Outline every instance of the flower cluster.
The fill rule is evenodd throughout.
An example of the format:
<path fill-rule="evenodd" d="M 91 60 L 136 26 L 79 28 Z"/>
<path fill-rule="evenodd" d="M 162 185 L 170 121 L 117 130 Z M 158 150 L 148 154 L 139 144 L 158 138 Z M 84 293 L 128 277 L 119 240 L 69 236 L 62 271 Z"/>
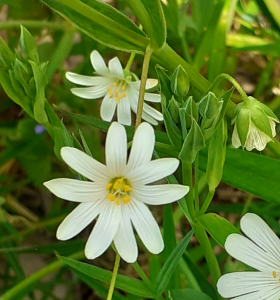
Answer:
<path fill-rule="evenodd" d="M 90 55 L 92 65 L 98 75 L 99 76 L 86 76 L 68 72 L 66 74 L 67 79 L 76 84 L 87 86 L 82 88 L 75 88 L 71 89 L 72 93 L 80 97 L 87 99 L 97 99 L 103 97 L 100 114 L 102 119 L 111 123 L 116 109 L 118 122 L 124 125 L 131 125 L 131 109 L 135 114 L 137 110 L 140 85 L 140 80 L 131 81 L 135 76 L 129 72 L 125 73 L 118 58 L 116 57 L 110 60 L 107 67 L 101 55 L 95 50 Z M 157 121 L 162 121 L 163 117 L 162 114 L 144 102 L 142 117 L 145 121 L 157 126 Z M 146 92 L 144 98 L 145 101 L 158 103 L 162 100 L 159 94 L 150 93 Z M 149 89 L 157 85 L 158 81 L 155 79 L 147 79 L 146 85 L 146 89 Z"/>
<path fill-rule="evenodd" d="M 176 158 L 164 158 L 151 161 L 155 140 L 153 128 L 147 123 L 142 123 L 138 128 L 133 139 L 130 155 L 127 162 L 127 138 L 124 126 L 114 121 L 110 127 L 107 135 L 105 151 L 106 155 L 106 165 L 102 164 L 78 149 L 67 147 L 61 148 L 61 157 L 70 167 L 91 181 L 82 181 L 64 178 L 51 180 L 43 184 L 58 197 L 71 201 L 80 202 L 73 212 L 66 217 L 57 230 L 57 238 L 61 240 L 68 240 L 76 235 L 98 217 L 96 224 L 86 244 L 85 253 L 87 258 L 94 259 L 103 253 L 113 241 L 120 256 L 127 262 L 134 262 L 138 254 L 137 246 L 133 231 L 133 225 L 140 238 L 150 252 L 157 254 L 163 250 L 163 240 L 158 226 L 146 204 L 155 205 L 170 203 L 183 198 L 190 189 L 186 186 L 173 184 L 151 185 L 150 184 L 171 174 L 177 169 L 179 162 Z"/>

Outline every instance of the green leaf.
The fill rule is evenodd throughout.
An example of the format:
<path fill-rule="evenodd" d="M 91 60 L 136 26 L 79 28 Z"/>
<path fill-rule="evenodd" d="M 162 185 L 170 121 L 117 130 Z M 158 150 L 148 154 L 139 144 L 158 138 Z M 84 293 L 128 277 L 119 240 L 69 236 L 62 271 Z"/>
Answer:
<path fill-rule="evenodd" d="M 164 244 L 165 246 L 163 254 L 164 258 L 164 262 L 166 262 L 174 249 L 176 248 L 176 242 L 175 227 L 173 217 L 172 205 L 171 204 L 167 204 L 164 208 L 164 221 L 163 225 L 164 235 Z M 174 272 L 167 287 L 167 289 L 177 289 L 181 288 L 180 272 L 178 267 L 177 267 Z"/>
<path fill-rule="evenodd" d="M 45 100 L 46 102 L 45 95 L 45 87 L 48 82 L 46 75 L 42 70 L 38 64 L 33 61 L 29 61 L 33 71 L 36 88 L 36 93 L 34 106 L 33 111 L 34 109 L 34 117 L 37 122 L 41 124 L 48 123 L 48 119 L 47 115 L 45 111 Z"/>
<path fill-rule="evenodd" d="M 192 124 L 190 131 L 188 133 L 186 138 L 184 142 L 180 154 L 179 152 L 179 157 L 180 159 L 185 161 L 188 163 L 193 163 L 195 159 L 198 152 L 205 147 L 205 140 L 200 128 L 194 118 Z"/>
<path fill-rule="evenodd" d="M 208 213 L 197 218 L 197 220 L 204 228 L 213 238 L 217 243 L 224 247 L 225 242 L 228 235 L 234 233 L 239 233 L 240 235 L 240 231 L 232 224 L 227 220 L 224 218 L 219 216 L 219 215 L 212 213 Z"/>
<path fill-rule="evenodd" d="M 144 53 L 149 41 L 145 35 L 132 21 L 109 5 L 108 5 L 96 0 L 81 0 L 83 1 L 75 0 L 40 0 L 73 23 L 82 31 L 99 42 L 117 50 L 132 51 L 140 53 Z"/>
<path fill-rule="evenodd" d="M 171 82 L 169 78 L 162 67 L 158 65 L 156 65 L 156 70 L 160 85 L 160 91 L 162 95 L 162 105 L 164 110 L 168 105 L 169 102 L 173 95 L 171 89 Z"/>
<path fill-rule="evenodd" d="M 22 26 L 21 27 L 20 46 L 25 55 L 25 58 L 28 60 L 34 61 L 37 65 L 39 63 L 39 59 L 37 51 L 37 47 L 34 39 L 27 29 Z"/>
<path fill-rule="evenodd" d="M 169 282 L 172 275 L 176 269 L 178 263 L 185 251 L 193 234 L 193 231 L 190 231 L 180 242 L 175 249 L 174 249 L 159 273 L 155 282 L 156 290 L 156 295 L 159 296 L 166 288 Z"/>
<path fill-rule="evenodd" d="M 211 300 L 213 299 L 206 294 L 200 291 L 188 288 L 187 289 L 177 290 L 173 290 L 169 291 L 169 299 L 172 300 L 183 300 L 181 299 L 188 300 Z"/>
<path fill-rule="evenodd" d="M 59 256 L 61 260 L 72 268 L 84 274 L 85 274 L 94 279 L 97 279 L 105 283 L 110 284 L 111 279 L 112 275 L 112 272 L 99 268 L 95 266 L 84 263 L 65 257 Z M 125 291 L 132 294 L 142 297 L 150 298 L 154 298 L 155 296 L 154 292 L 149 289 L 142 281 L 135 279 L 130 278 L 126 276 L 118 274 L 116 280 L 115 287 Z"/>
<path fill-rule="evenodd" d="M 279 182 L 280 174 L 280 161 L 278 160 L 241 150 L 235 149 L 227 148 L 226 158 L 224 166 L 222 181 L 223 181 L 244 191 L 251 193 L 264 200 L 273 202 L 280 203 L 280 186 Z M 207 154 L 206 150 L 202 150 L 200 155 L 199 166 L 201 170 L 205 171 L 207 162 Z"/>
<path fill-rule="evenodd" d="M 222 179 L 223 169 L 226 153 L 227 131 L 227 125 L 226 121 L 222 121 L 212 136 L 210 142 L 208 150 L 208 157 L 206 173 L 209 189 L 210 191 L 214 191 Z"/>
<path fill-rule="evenodd" d="M 165 127 L 170 141 L 175 147 L 179 148 L 181 147 L 182 139 L 182 135 L 180 130 L 176 125 L 173 120 L 168 110 L 166 109 L 165 109 L 163 114 Z"/>
<path fill-rule="evenodd" d="M 166 40 L 166 27 L 164 15 L 160 0 L 152 0 L 154 1 L 146 0 L 126 0 L 126 1 L 142 25 L 145 31 L 151 40 L 152 44 L 152 47 L 156 49 L 160 49 L 164 44 Z"/>

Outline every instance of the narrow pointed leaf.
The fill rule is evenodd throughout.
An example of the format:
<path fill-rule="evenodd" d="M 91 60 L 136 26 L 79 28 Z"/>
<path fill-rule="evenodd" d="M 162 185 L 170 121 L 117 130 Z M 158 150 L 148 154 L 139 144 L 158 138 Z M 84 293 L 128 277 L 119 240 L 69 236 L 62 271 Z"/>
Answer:
<path fill-rule="evenodd" d="M 155 282 L 156 290 L 156 295 L 159 296 L 166 288 L 172 275 L 176 269 L 178 263 L 185 251 L 193 234 L 193 231 L 190 231 L 180 242 L 177 246 L 172 252 L 168 259 L 159 273 Z"/>
<path fill-rule="evenodd" d="M 127 52 L 134 51 L 140 53 L 144 52 L 149 42 L 148 38 L 145 35 L 132 21 L 109 5 L 108 5 L 96 0 L 81 0 L 83 1 L 75 0 L 40 0 L 44 3 L 70 21 L 82 31 L 94 39 L 101 43 L 118 50 L 129 51 Z"/>

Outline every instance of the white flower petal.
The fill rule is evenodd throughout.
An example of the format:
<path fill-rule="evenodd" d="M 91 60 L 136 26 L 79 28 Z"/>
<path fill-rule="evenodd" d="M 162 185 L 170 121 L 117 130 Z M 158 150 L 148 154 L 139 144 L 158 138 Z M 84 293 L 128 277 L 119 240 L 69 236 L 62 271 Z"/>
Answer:
<path fill-rule="evenodd" d="M 57 230 L 57 234 L 56 235 L 59 240 L 67 240 L 75 236 L 79 233 L 95 219 L 102 209 L 104 201 L 99 201 L 97 202 L 87 202 L 79 204 L 63 221 L 60 225 Z"/>
<path fill-rule="evenodd" d="M 158 103 L 162 102 L 161 101 L 161 96 L 158 94 L 149 93 L 145 93 L 144 98 L 144 100 L 151 102 Z"/>
<path fill-rule="evenodd" d="M 143 111 L 142 114 L 142 119 L 151 124 L 155 126 L 158 125 L 158 122 L 151 117 L 146 113 Z"/>
<path fill-rule="evenodd" d="M 140 186 L 134 189 L 133 188 L 132 194 L 133 198 L 150 205 L 161 205 L 171 203 L 180 199 L 184 197 L 189 191 L 189 187 L 187 186 L 180 185 L 174 184 L 164 184 L 162 185 Z"/>
<path fill-rule="evenodd" d="M 228 253 L 235 258 L 248 265 L 260 271 L 277 271 L 279 263 L 276 264 L 275 259 L 268 253 L 263 250 L 250 240 L 242 235 L 236 234 L 230 234 L 227 238 L 225 244 L 225 248 Z"/>
<path fill-rule="evenodd" d="M 105 207 L 101 212 L 95 225 L 92 231 L 86 244 L 85 251 L 85 256 L 89 259 L 93 259 L 99 256 L 109 247 L 113 240 L 118 229 L 121 217 L 121 205 L 117 206 L 114 202 L 107 201 Z"/>
<path fill-rule="evenodd" d="M 69 147 L 63 147 L 61 150 L 61 156 L 64 161 L 73 169 L 80 174 L 89 179 L 93 181 L 98 181 L 99 183 L 106 182 L 107 185 L 108 179 L 107 171 L 106 166 L 105 166 L 93 158 L 89 156 L 83 152 L 75 148 Z"/>
<path fill-rule="evenodd" d="M 264 133 L 257 129 L 257 128 L 251 120 L 250 124 L 247 138 L 245 144 L 245 148 L 249 151 L 250 151 L 255 148 L 259 151 L 262 151 L 271 140 L 271 138 Z"/>
<path fill-rule="evenodd" d="M 86 86 L 101 86 L 106 85 L 112 82 L 112 79 L 109 79 L 105 77 L 99 76 L 89 76 L 81 75 L 70 72 L 66 72 L 66 78 L 70 81 L 74 83 Z"/>
<path fill-rule="evenodd" d="M 149 115 L 153 118 L 159 121 L 162 121 L 163 120 L 163 116 L 162 113 L 153 108 L 145 103 L 144 103 L 143 107 L 143 111 Z"/>
<path fill-rule="evenodd" d="M 127 205 L 123 205 L 122 208 L 122 215 L 118 230 L 116 234 L 114 239 L 114 243 L 118 252 L 120 255 L 126 262 L 131 263 L 135 262 L 137 258 L 138 252 L 138 250 L 136 240 L 133 231 L 132 225 L 130 219 L 130 214 L 129 209 Z"/>
<path fill-rule="evenodd" d="M 234 128 L 232 135 L 232 146 L 235 148 L 239 148 L 241 146 L 241 142 L 239 137 L 236 124 L 235 123 Z"/>
<path fill-rule="evenodd" d="M 178 168 L 179 164 L 179 160 L 174 158 L 162 158 L 150 162 L 144 165 L 130 171 L 127 175 L 127 177 L 131 184 L 146 184 L 154 182 L 167 176 L 171 174 Z"/>
<path fill-rule="evenodd" d="M 107 168 L 110 173 L 111 177 L 124 176 L 124 170 L 126 165 L 127 155 L 127 137 L 126 132 L 124 126 L 123 126 L 116 122 L 111 124 L 111 125 L 108 131 L 105 147 L 106 157 L 106 162 Z"/>
<path fill-rule="evenodd" d="M 91 201 L 93 202 L 101 199 L 105 199 L 107 194 L 105 186 L 99 183 L 93 182 L 81 181 L 72 179 L 62 178 L 57 178 L 59 179 L 54 179 L 43 183 L 53 194 L 62 199 L 71 201 L 80 202 L 87 202 Z"/>
<path fill-rule="evenodd" d="M 156 79 L 149 79 L 149 77 L 146 81 L 146 84 L 145 89 L 149 89 L 154 87 L 158 84 L 158 80 Z"/>
<path fill-rule="evenodd" d="M 274 264 L 276 269 L 280 271 L 280 240 L 267 224 L 257 215 L 251 213 L 247 213 L 241 220 L 240 224 L 243 232 L 256 244 L 266 252 L 270 254 L 269 255 Z"/>
<path fill-rule="evenodd" d="M 275 130 L 276 125 L 275 120 L 269 117 L 268 118 L 271 129 L 273 138 L 274 137 L 276 136 L 276 128 Z"/>
<path fill-rule="evenodd" d="M 146 206 L 146 205 L 134 199 L 132 199 L 127 205 L 129 206 L 131 217 L 132 222 L 139 236 L 143 243 L 150 252 L 154 254 L 158 254 L 163 250 L 164 246 L 162 237 L 158 225 L 155 220 L 152 214 Z"/>
<path fill-rule="evenodd" d="M 137 91 L 136 93 L 135 89 L 133 92 L 133 89 L 130 89 L 129 93 L 129 97 L 131 109 L 136 115 L 137 113 L 138 98 L 139 92 Z M 158 122 L 156 121 L 146 113 L 143 110 L 142 115 L 142 119 L 148 122 L 153 125 L 158 125 Z"/>
<path fill-rule="evenodd" d="M 125 98 L 121 98 L 120 102 L 117 107 L 117 112 L 118 122 L 124 125 L 126 125 L 130 126 L 131 124 L 131 114 L 130 103 L 128 97 L 123 97 Z"/>
<path fill-rule="evenodd" d="M 102 86 L 89 87 L 83 88 L 72 88 L 71 91 L 74 95 L 78 96 L 85 99 L 97 99 L 103 97 L 107 94 L 107 88 L 111 85 L 109 84 Z"/>
<path fill-rule="evenodd" d="M 133 138 L 131 150 L 127 166 L 127 172 L 151 161 L 155 143 L 155 134 L 153 129 L 152 126 L 147 123 L 141 123 L 137 129 Z"/>
<path fill-rule="evenodd" d="M 117 104 L 117 102 L 113 99 L 115 98 L 110 98 L 109 95 L 106 95 L 103 100 L 101 105 L 100 112 L 100 113 L 102 120 L 109 122 L 111 122 L 114 115 Z"/>
<path fill-rule="evenodd" d="M 273 299 L 277 300 L 279 299 L 280 287 L 279 282 L 277 278 L 273 278 L 272 273 L 268 272 L 237 272 L 224 275 L 219 279 L 217 283 L 217 287 L 218 291 L 223 298 L 229 298 L 238 297 L 233 299 L 251 300 L 260 299 L 266 300 L 265 299 L 269 300 Z M 278 295 L 278 298 L 275 298 L 275 295 Z"/>
<path fill-rule="evenodd" d="M 158 84 L 158 80 L 156 79 L 147 79 L 145 89 L 147 90 L 154 87 Z M 138 80 L 136 81 L 128 83 L 135 89 L 139 91 L 140 87 L 140 80 Z"/>
<path fill-rule="evenodd" d="M 108 68 L 106 66 L 104 61 L 102 57 L 99 53 L 99 52 L 95 50 L 91 53 L 90 57 L 91 61 L 93 67 L 97 73 L 106 77 L 110 74 Z"/>
<path fill-rule="evenodd" d="M 119 60 L 118 57 L 116 57 L 112 59 L 109 61 L 108 67 L 109 65 L 109 70 L 112 76 L 113 76 L 121 80 L 124 79 L 123 69 Z"/>

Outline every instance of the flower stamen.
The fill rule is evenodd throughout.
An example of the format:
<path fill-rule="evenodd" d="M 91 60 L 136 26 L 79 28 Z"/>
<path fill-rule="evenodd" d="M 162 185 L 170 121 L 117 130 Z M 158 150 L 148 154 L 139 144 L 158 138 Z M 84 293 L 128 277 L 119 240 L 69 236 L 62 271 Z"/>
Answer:
<path fill-rule="evenodd" d="M 119 178 L 114 178 L 106 185 L 106 189 L 110 191 L 107 195 L 107 199 L 111 201 L 114 201 L 117 206 L 119 205 L 121 200 L 125 205 L 131 201 L 130 193 L 132 189 L 127 179 L 123 177 L 117 177 Z"/>
<path fill-rule="evenodd" d="M 272 273 L 273 278 L 276 278 L 276 272 L 274 270 Z"/>

